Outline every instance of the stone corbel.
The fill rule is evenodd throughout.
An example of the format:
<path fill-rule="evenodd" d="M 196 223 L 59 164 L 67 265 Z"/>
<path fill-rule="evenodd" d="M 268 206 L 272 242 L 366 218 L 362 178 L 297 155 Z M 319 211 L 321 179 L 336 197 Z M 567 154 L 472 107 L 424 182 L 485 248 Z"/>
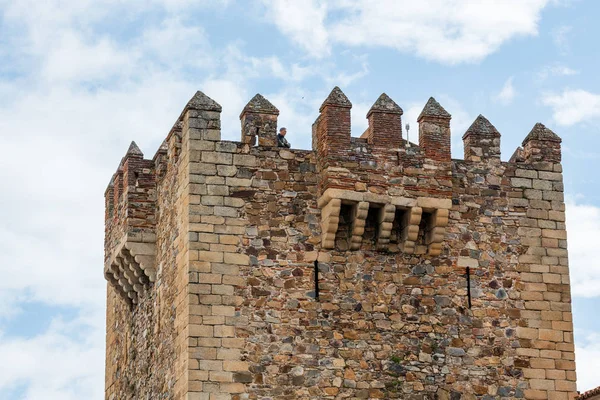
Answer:
<path fill-rule="evenodd" d="M 151 282 L 154 282 L 156 278 L 156 272 L 155 243 L 127 242 L 125 242 L 124 246 L 128 250 L 135 261 Z"/>
<path fill-rule="evenodd" d="M 121 288 L 121 292 L 125 293 L 130 302 L 137 305 L 137 295 L 133 289 L 133 287 L 130 283 L 128 278 L 124 271 L 124 267 L 122 263 L 122 258 L 116 257 L 111 269 L 116 276 L 118 276 L 118 282 Z"/>
<path fill-rule="evenodd" d="M 419 229 L 419 225 L 421 221 L 422 213 L 422 207 L 413 207 L 405 211 L 403 216 L 403 220 L 401 223 L 402 230 L 400 234 L 400 249 L 407 254 L 413 254 L 415 251 L 416 242 L 418 238 Z"/>
<path fill-rule="evenodd" d="M 134 290 L 138 295 L 143 293 L 145 288 L 145 281 L 147 284 L 147 279 L 141 270 L 139 266 L 127 252 L 123 251 L 123 266 L 127 273 L 128 279 Z M 140 276 L 136 275 L 136 270 L 141 271 L 144 278 L 140 279 Z"/>
<path fill-rule="evenodd" d="M 360 248 L 362 241 L 362 237 L 364 233 L 365 226 L 369 208 L 369 202 L 359 202 L 354 208 L 353 213 L 352 230 L 352 234 L 350 246 L 350 250 L 357 250 Z"/>
<path fill-rule="evenodd" d="M 133 280 L 136 285 L 141 285 L 143 289 L 149 285 L 149 279 L 144 272 L 140 266 L 135 260 L 128 251 L 123 251 L 126 263 L 134 277 Z"/>
<path fill-rule="evenodd" d="M 121 296 L 122 298 L 126 300 L 128 304 L 133 304 L 127 293 L 119 281 L 121 278 L 120 273 L 116 264 L 112 264 L 107 268 L 105 270 L 105 277 L 113 287 Z"/>
<path fill-rule="evenodd" d="M 396 209 L 395 205 L 387 204 L 381 209 L 378 220 L 379 225 L 378 232 L 377 248 L 380 250 L 387 250 L 389 245 Z"/>
<path fill-rule="evenodd" d="M 150 282 L 154 282 L 156 278 L 156 271 L 155 244 L 152 242 L 133 242 L 128 240 L 130 236 L 125 236 L 121 242 L 117 247 L 112 257 L 105 267 L 105 277 L 128 303 L 132 304 L 137 304 L 138 297 L 143 292 Z M 152 234 L 147 239 L 153 239 Z"/>
<path fill-rule="evenodd" d="M 448 225 L 449 209 L 437 209 L 432 213 L 431 224 L 425 236 L 425 242 L 428 247 L 428 251 L 427 254 L 431 256 L 436 256 L 441 253 L 442 243 L 444 239 L 446 226 Z"/>
<path fill-rule="evenodd" d="M 138 293 L 138 290 L 134 290 L 137 283 L 137 280 L 133 273 L 130 269 L 125 257 L 121 254 L 121 255 L 117 256 L 115 260 L 117 265 L 119 269 L 120 275 L 127 281 L 128 285 L 128 290 L 132 290 Z"/>
<path fill-rule="evenodd" d="M 326 205 L 322 207 L 321 214 L 322 248 L 327 249 L 333 249 L 335 245 L 335 237 L 339 223 L 339 218 L 341 207 L 341 199 L 332 198 Z"/>

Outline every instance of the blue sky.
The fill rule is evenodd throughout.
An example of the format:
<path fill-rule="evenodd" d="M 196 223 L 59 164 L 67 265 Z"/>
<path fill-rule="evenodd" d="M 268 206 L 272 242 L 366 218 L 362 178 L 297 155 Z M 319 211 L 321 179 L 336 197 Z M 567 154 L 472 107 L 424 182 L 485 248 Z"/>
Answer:
<path fill-rule="evenodd" d="M 223 139 L 239 140 L 239 112 L 254 93 L 261 92 L 281 110 L 279 119 L 294 147 L 310 148 L 310 127 L 331 87 L 339 85 L 352 101 L 353 135 L 358 136 L 366 127 L 365 113 L 383 91 L 404 108 L 404 119 L 416 129 L 416 118 L 429 96 L 434 96 L 452 115 L 453 157 L 462 158 L 461 136 L 478 114 L 484 114 L 502 133 L 502 160 L 507 160 L 536 122 L 543 122 L 562 137 L 579 387 L 581 391 L 600 385 L 600 318 L 600 266 L 594 253 L 600 233 L 600 192 L 595 171 L 600 169 L 600 53 L 598 49 L 600 2 L 589 0 L 442 1 L 356 0 L 252 0 L 206 1 L 165 0 L 134 1 L 114 0 L 0 0 L 0 181 L 4 183 L 0 203 L 0 345 L 0 399 L 103 399 L 104 362 L 103 191 L 132 139 L 151 158 L 186 102 L 199 89 L 222 104 Z"/>

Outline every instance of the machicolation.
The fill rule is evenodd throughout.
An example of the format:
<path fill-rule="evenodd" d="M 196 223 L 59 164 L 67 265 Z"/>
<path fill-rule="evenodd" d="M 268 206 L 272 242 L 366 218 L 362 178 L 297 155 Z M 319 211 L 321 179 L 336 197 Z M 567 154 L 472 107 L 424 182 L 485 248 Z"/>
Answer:
<path fill-rule="evenodd" d="M 500 160 L 500 132 L 481 114 L 464 134 L 464 160 L 451 159 L 450 114 L 431 97 L 418 118 L 420 144 L 408 143 L 402 136 L 402 109 L 384 93 L 367 113 L 368 127 L 359 138 L 351 137 L 351 102 L 337 86 L 324 101 L 312 129 L 312 151 L 277 148 L 276 134 L 279 110 L 259 93 L 241 111 L 241 141 L 221 141 L 220 105 L 199 91 L 190 100 L 153 158 L 147 159 L 133 142 L 106 189 L 105 274 L 107 281 L 106 399 L 181 399 L 192 400 L 293 399 L 406 399 L 410 400 L 533 399 L 568 400 L 577 395 L 561 160 L 561 139 L 542 124 L 536 124 L 507 163 Z"/>

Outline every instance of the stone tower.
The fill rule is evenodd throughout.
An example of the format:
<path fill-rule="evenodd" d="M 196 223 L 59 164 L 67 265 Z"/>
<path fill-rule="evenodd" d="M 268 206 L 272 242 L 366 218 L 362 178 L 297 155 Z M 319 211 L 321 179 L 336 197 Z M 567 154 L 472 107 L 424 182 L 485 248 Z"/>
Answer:
<path fill-rule="evenodd" d="M 241 111 L 241 141 L 220 140 L 220 105 L 199 91 L 192 97 L 153 158 L 147 160 L 133 142 L 106 189 L 105 275 L 107 282 L 106 400 L 139 399 L 234 400 L 243 399 L 572 399 L 576 392 L 574 350 L 561 161 L 560 138 L 543 125 L 537 123 L 508 163 L 500 160 L 500 132 L 481 115 L 463 135 L 465 160 L 450 159 L 450 114 L 432 97 L 419 116 L 419 146 L 402 139 L 402 109 L 383 93 L 366 115 L 370 126 L 360 138 L 351 137 L 351 102 L 337 86 L 323 103 L 312 129 L 313 150 L 276 149 L 277 108 L 259 94 Z"/>

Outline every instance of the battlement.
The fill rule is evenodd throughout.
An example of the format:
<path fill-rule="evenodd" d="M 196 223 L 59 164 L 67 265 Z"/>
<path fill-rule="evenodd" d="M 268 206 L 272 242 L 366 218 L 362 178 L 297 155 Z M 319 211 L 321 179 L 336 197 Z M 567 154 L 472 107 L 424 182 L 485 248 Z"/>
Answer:
<path fill-rule="evenodd" d="M 221 141 L 220 105 L 199 91 L 189 101 L 151 161 L 132 143 L 106 190 L 105 276 L 109 283 L 107 329 L 107 398 L 138 398 L 157 393 L 176 398 L 242 398 L 336 398 L 460 398 L 460 392 L 495 398 L 565 398 L 575 391 L 574 361 L 562 177 L 560 138 L 542 124 L 536 124 L 507 163 L 500 160 L 500 132 L 480 114 L 463 135 L 464 160 L 451 159 L 451 114 L 431 97 L 418 118 L 419 144 L 410 143 L 402 136 L 402 108 L 383 92 L 366 115 L 368 127 L 360 137 L 351 137 L 351 100 L 336 86 L 322 103 L 312 127 L 312 150 L 278 149 L 276 139 L 279 110 L 259 93 L 240 112 L 240 141 Z M 160 366 L 160 374 L 148 373 Z"/>
<path fill-rule="evenodd" d="M 357 249 L 369 209 L 376 213 L 379 224 L 377 249 L 431 255 L 439 254 L 445 219 L 450 206 L 453 188 L 450 140 L 450 114 L 433 98 L 429 99 L 419 117 L 419 145 L 407 142 L 402 136 L 402 108 L 383 92 L 366 115 L 370 125 L 359 139 L 351 137 L 351 102 L 339 88 L 335 87 L 321 105 L 318 116 L 313 126 L 313 150 L 318 176 L 319 206 L 322 210 L 322 248 L 331 249 L 339 226 L 339 214 L 343 207 L 349 207 L 353 229 L 351 249 Z M 223 142 L 220 135 L 220 118 L 221 106 L 199 91 L 188 103 L 152 160 L 145 160 L 137 145 L 133 142 L 106 190 L 107 239 L 108 247 L 105 272 L 108 279 L 133 301 L 141 290 L 154 280 L 156 266 L 150 256 L 153 252 L 156 198 L 154 191 L 155 181 L 163 176 L 166 163 L 176 161 L 180 151 L 182 128 L 190 129 L 192 138 L 208 142 L 204 146 L 215 152 L 197 161 L 196 168 L 203 169 L 205 160 L 224 165 L 237 165 L 252 154 L 264 152 L 272 157 L 282 157 L 276 147 L 278 109 L 260 94 L 255 95 L 241 111 L 241 142 Z M 480 114 L 463 136 L 466 163 L 500 163 L 500 132 Z M 560 138 L 542 124 L 536 124 L 508 163 L 560 162 Z M 416 206 L 425 202 L 430 205 L 425 209 L 427 221 L 422 233 L 426 239 L 420 246 L 416 245 L 423 208 Z M 402 219 L 398 235 L 402 236 L 398 246 L 387 246 L 396 218 Z"/>

